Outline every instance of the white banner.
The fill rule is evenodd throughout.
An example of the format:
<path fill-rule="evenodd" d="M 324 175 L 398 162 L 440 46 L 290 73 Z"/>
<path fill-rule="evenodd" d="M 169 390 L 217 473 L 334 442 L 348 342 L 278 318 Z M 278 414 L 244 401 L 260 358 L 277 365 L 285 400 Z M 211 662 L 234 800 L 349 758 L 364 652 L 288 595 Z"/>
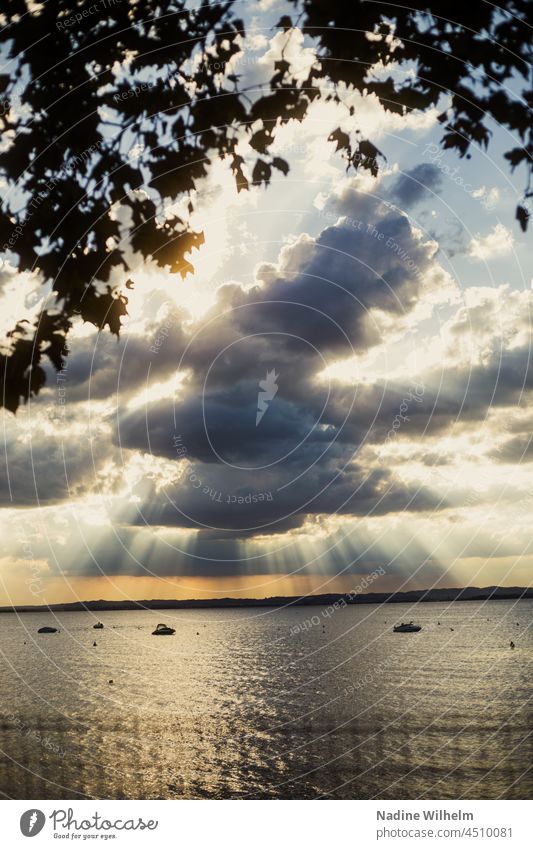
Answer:
<path fill-rule="evenodd" d="M 361 849 L 372 847 L 408 847 L 414 849 L 429 847 L 483 847 L 529 849 L 533 846 L 531 835 L 532 802 L 526 801 L 409 801 L 403 802 L 341 801 L 47 801 L 2 801 L 2 843 L 7 847 L 29 846 L 45 847 L 69 844 L 126 847 L 160 847 L 164 849 L 185 846 L 189 849 L 210 849 L 215 846 L 231 849 L 282 849 L 294 846 L 325 849 L 331 845 Z"/>

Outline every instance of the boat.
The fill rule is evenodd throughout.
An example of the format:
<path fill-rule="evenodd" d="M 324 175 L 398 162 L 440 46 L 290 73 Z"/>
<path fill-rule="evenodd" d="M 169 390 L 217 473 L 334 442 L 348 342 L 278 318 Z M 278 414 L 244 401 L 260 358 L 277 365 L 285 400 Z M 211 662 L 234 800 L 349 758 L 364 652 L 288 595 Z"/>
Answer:
<path fill-rule="evenodd" d="M 399 633 L 413 633 L 418 632 L 422 630 L 422 626 L 413 624 L 413 622 L 407 623 L 402 623 L 399 625 L 394 626 L 394 632 Z"/>
<path fill-rule="evenodd" d="M 55 633 L 59 630 L 58 629 L 53 627 L 46 626 L 39 629 L 38 628 L 38 633 Z"/>
<path fill-rule="evenodd" d="M 168 627 L 165 623 L 160 623 L 152 633 L 152 635 L 171 635 L 175 634 L 175 629 Z"/>
<path fill-rule="evenodd" d="M 93 625 L 94 630 L 95 629 L 103 629 L 104 627 L 103 623 L 99 622 Z"/>

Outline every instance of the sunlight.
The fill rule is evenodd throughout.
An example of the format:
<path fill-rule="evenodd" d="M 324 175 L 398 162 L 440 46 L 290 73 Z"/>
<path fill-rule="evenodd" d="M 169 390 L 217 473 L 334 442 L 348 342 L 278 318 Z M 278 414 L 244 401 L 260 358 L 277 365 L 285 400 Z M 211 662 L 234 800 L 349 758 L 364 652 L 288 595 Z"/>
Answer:
<path fill-rule="evenodd" d="M 180 388 L 186 376 L 186 372 L 182 372 L 176 371 L 167 380 L 152 384 L 133 396 L 128 402 L 126 406 L 126 410 L 134 410 L 138 408 L 166 398 L 173 398 L 179 395 Z"/>

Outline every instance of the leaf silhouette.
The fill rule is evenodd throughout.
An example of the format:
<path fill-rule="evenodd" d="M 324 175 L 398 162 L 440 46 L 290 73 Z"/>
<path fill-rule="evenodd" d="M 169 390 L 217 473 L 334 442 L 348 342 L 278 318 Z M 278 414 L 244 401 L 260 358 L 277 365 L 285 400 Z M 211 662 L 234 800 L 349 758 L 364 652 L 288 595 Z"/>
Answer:
<path fill-rule="evenodd" d="M 104 14 L 95 15 L 86 0 L 63 0 L 31 5 L 11 0 L 3 4 L 4 71 L 0 76 L 0 170 L 5 186 L 0 212 L 0 243 L 3 255 L 20 271 L 37 272 L 49 296 L 46 307 L 33 326 L 17 325 L 0 356 L 4 376 L 2 402 L 11 412 L 43 388 L 43 357 L 58 369 L 73 322 L 83 320 L 118 335 L 128 304 L 122 292 L 133 287 L 131 276 L 140 256 L 193 284 L 194 253 L 204 237 L 190 225 L 199 186 L 219 159 L 228 162 L 238 192 L 270 183 L 272 167 L 286 176 L 291 162 L 270 153 L 280 128 L 305 119 L 313 102 L 344 104 L 347 122 L 323 131 L 352 169 L 364 168 L 376 176 L 382 156 L 371 140 L 360 137 L 353 91 L 376 99 L 385 110 L 399 115 L 439 107 L 443 147 L 468 157 L 472 146 L 486 149 L 492 142 L 491 121 L 500 125 L 515 139 L 504 155 L 511 169 L 520 169 L 527 188 L 533 173 L 532 85 L 529 72 L 531 0 L 514 0 L 509 16 L 492 4 L 478 2 L 455 5 L 416 3 L 384 7 L 361 0 L 290 0 L 295 15 L 282 15 L 274 29 L 286 34 L 270 80 L 250 96 L 243 75 L 232 68 L 231 59 L 241 53 L 246 32 L 236 2 L 190 4 L 182 0 L 150 0 L 116 3 Z M 291 60 L 289 46 L 297 25 L 316 51 L 302 80 L 301 61 Z M 516 210 L 517 225 L 526 232 L 530 212 L 522 203 Z M 184 214 L 170 219 L 164 209 L 182 199 Z M 119 225 L 118 207 L 129 224 Z"/>

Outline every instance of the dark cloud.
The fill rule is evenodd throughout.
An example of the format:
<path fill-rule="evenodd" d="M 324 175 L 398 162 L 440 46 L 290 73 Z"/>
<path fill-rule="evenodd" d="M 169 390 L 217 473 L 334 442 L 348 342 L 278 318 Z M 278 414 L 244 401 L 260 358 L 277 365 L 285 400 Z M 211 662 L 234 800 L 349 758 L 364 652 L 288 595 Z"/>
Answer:
<path fill-rule="evenodd" d="M 503 463 L 527 463 L 533 461 L 533 444 L 531 432 L 513 438 L 506 441 L 496 450 L 490 453 L 491 458 Z"/>
<path fill-rule="evenodd" d="M 133 394 L 149 385 L 165 379 L 175 372 L 187 342 L 184 324 L 188 315 L 171 307 L 161 321 L 149 323 L 142 336 L 134 333 L 128 333 L 126 324 L 122 335 L 118 339 L 109 333 L 100 333 L 72 340 L 70 353 L 65 360 L 64 379 L 65 398 L 68 405 L 91 399 L 96 401 L 118 395 L 123 402 Z M 46 391 L 42 393 L 45 400 L 52 398 L 57 393 L 55 372 L 50 369 Z"/>
<path fill-rule="evenodd" d="M 226 474 L 218 467 L 196 464 L 174 485 L 167 486 L 159 493 L 152 492 L 137 506 L 130 505 L 116 518 L 131 525 L 168 526 L 197 529 L 211 537 L 214 532 L 234 538 L 277 533 L 301 526 L 308 514 L 377 516 L 392 512 L 430 510 L 438 504 L 438 500 L 424 490 L 404 485 L 387 470 L 352 467 L 342 472 L 329 462 L 318 468 L 314 468 L 297 480 L 286 482 L 284 473 L 275 470 L 265 474 Z"/>
<path fill-rule="evenodd" d="M 451 503 L 448 496 L 440 502 L 423 490 L 403 485 L 376 459 L 366 465 L 358 460 L 365 445 L 379 449 L 392 440 L 398 443 L 405 439 L 419 441 L 454 428 L 477 428 L 493 407 L 505 407 L 517 401 L 524 389 L 533 389 L 533 377 L 527 349 L 515 349 L 473 368 L 454 367 L 426 373 L 423 384 L 394 385 L 376 384 L 357 387 L 315 385 L 303 366 L 301 384 L 285 386 L 282 399 L 276 396 L 262 422 L 264 430 L 255 426 L 256 383 L 247 379 L 210 392 L 208 382 L 202 398 L 193 394 L 198 382 L 192 378 L 184 398 L 174 406 L 163 401 L 142 412 L 124 416 L 120 424 L 121 442 L 130 448 L 157 453 L 171 459 L 186 458 L 186 469 L 162 497 L 143 497 L 138 513 L 129 517 L 130 522 L 202 528 L 213 526 L 241 536 L 279 532 L 301 525 L 308 514 L 377 515 L 406 511 L 442 509 Z M 441 462 L 425 453 L 426 466 Z M 255 494 L 268 491 L 272 497 L 258 500 Z M 280 368 L 280 395 L 283 370 L 278 360 L 270 364 Z M 183 452 L 178 453 L 175 442 L 176 434 Z M 235 364 L 227 364 L 232 374 Z"/>
<path fill-rule="evenodd" d="M 139 450 L 177 461 L 176 439 L 191 465 L 192 482 L 177 481 L 167 498 L 145 497 L 129 522 L 218 529 L 238 535 L 280 532 L 301 525 L 308 513 L 359 515 L 427 509 L 435 503 L 427 494 L 405 487 L 385 469 L 363 468 L 354 463 L 357 452 L 372 428 L 380 427 L 378 438 L 384 440 L 403 401 L 403 388 L 345 386 L 317 378 L 325 368 L 383 341 L 377 314 L 400 318 L 410 313 L 435 270 L 431 250 L 413 234 L 408 219 L 367 196 L 348 191 L 338 201 L 339 211 L 353 214 L 337 225 L 326 228 L 316 240 L 305 236 L 283 249 L 278 266 L 264 265 L 258 270 L 258 285 L 246 290 L 237 285 L 222 287 L 216 306 L 189 330 L 190 340 L 179 366 L 186 375 L 176 400 L 162 400 L 141 409 L 120 414 L 116 438 L 122 448 Z M 256 417 L 259 383 L 273 369 L 277 375 L 277 389 L 258 427 Z M 253 498 L 264 491 L 273 494 L 269 501 Z"/>
<path fill-rule="evenodd" d="M 74 438 L 68 434 L 68 426 L 64 419 L 58 418 L 56 424 L 58 432 L 54 435 L 37 430 L 32 438 L 19 438 L 6 441 L 0 462 L 0 504 L 7 506 L 32 506 L 53 504 L 78 498 L 103 486 L 105 482 L 99 475 L 103 464 L 113 458 L 119 459 L 117 450 L 109 440 L 109 431 L 94 427 L 91 440 L 88 434 Z M 65 430 L 65 439 L 61 437 L 61 430 Z"/>
<path fill-rule="evenodd" d="M 430 199 L 435 193 L 439 193 L 442 186 L 442 174 L 436 166 L 429 163 L 422 163 L 396 177 L 386 194 L 387 199 L 403 210 L 409 210 L 419 202 Z"/>
<path fill-rule="evenodd" d="M 444 276 L 434 260 L 434 247 L 424 244 L 412 229 L 408 218 L 367 195 L 348 188 L 334 201 L 339 223 L 326 228 L 316 240 L 306 235 L 283 248 L 277 265 L 263 264 L 257 272 L 257 285 L 247 289 L 234 283 L 219 290 L 217 303 L 200 321 L 187 321 L 185 315 L 174 311 L 140 337 L 130 333 L 117 343 L 108 336 L 78 341 L 67 365 L 67 398 L 75 402 L 87 396 L 104 399 L 118 395 L 114 448 L 125 461 L 135 451 L 168 461 L 164 487 L 153 472 L 140 477 L 129 504 L 114 508 L 113 520 L 119 528 L 167 527 L 199 530 L 195 543 L 216 555 L 217 545 L 230 546 L 249 537 L 279 534 L 300 528 L 310 515 L 372 516 L 439 509 L 448 506 L 422 488 L 405 484 L 380 459 L 380 448 L 389 441 L 416 440 L 442 432 L 457 424 L 470 428 L 495 405 L 506 406 L 524 389 L 533 388 L 527 351 L 520 349 L 489 357 L 473 368 L 443 366 L 425 374 L 422 383 L 377 382 L 352 385 L 319 377 L 328 366 L 361 354 L 383 341 L 383 326 L 398 327 L 423 297 L 441 284 Z M 133 409 L 127 406 L 134 393 L 177 372 L 184 376 L 176 398 L 164 398 Z M 44 460 L 37 476 L 54 499 L 71 492 Z M 259 424 L 256 420 L 259 384 L 275 370 L 276 389 Z M 70 483 L 83 487 L 83 464 L 90 462 L 79 446 L 73 446 Z M 32 467 L 20 473 L 20 492 L 31 501 Z M 413 171 L 429 185 L 430 170 Z M 398 180 L 393 191 L 409 193 Z M 102 448 L 100 464 L 107 458 Z"/>

